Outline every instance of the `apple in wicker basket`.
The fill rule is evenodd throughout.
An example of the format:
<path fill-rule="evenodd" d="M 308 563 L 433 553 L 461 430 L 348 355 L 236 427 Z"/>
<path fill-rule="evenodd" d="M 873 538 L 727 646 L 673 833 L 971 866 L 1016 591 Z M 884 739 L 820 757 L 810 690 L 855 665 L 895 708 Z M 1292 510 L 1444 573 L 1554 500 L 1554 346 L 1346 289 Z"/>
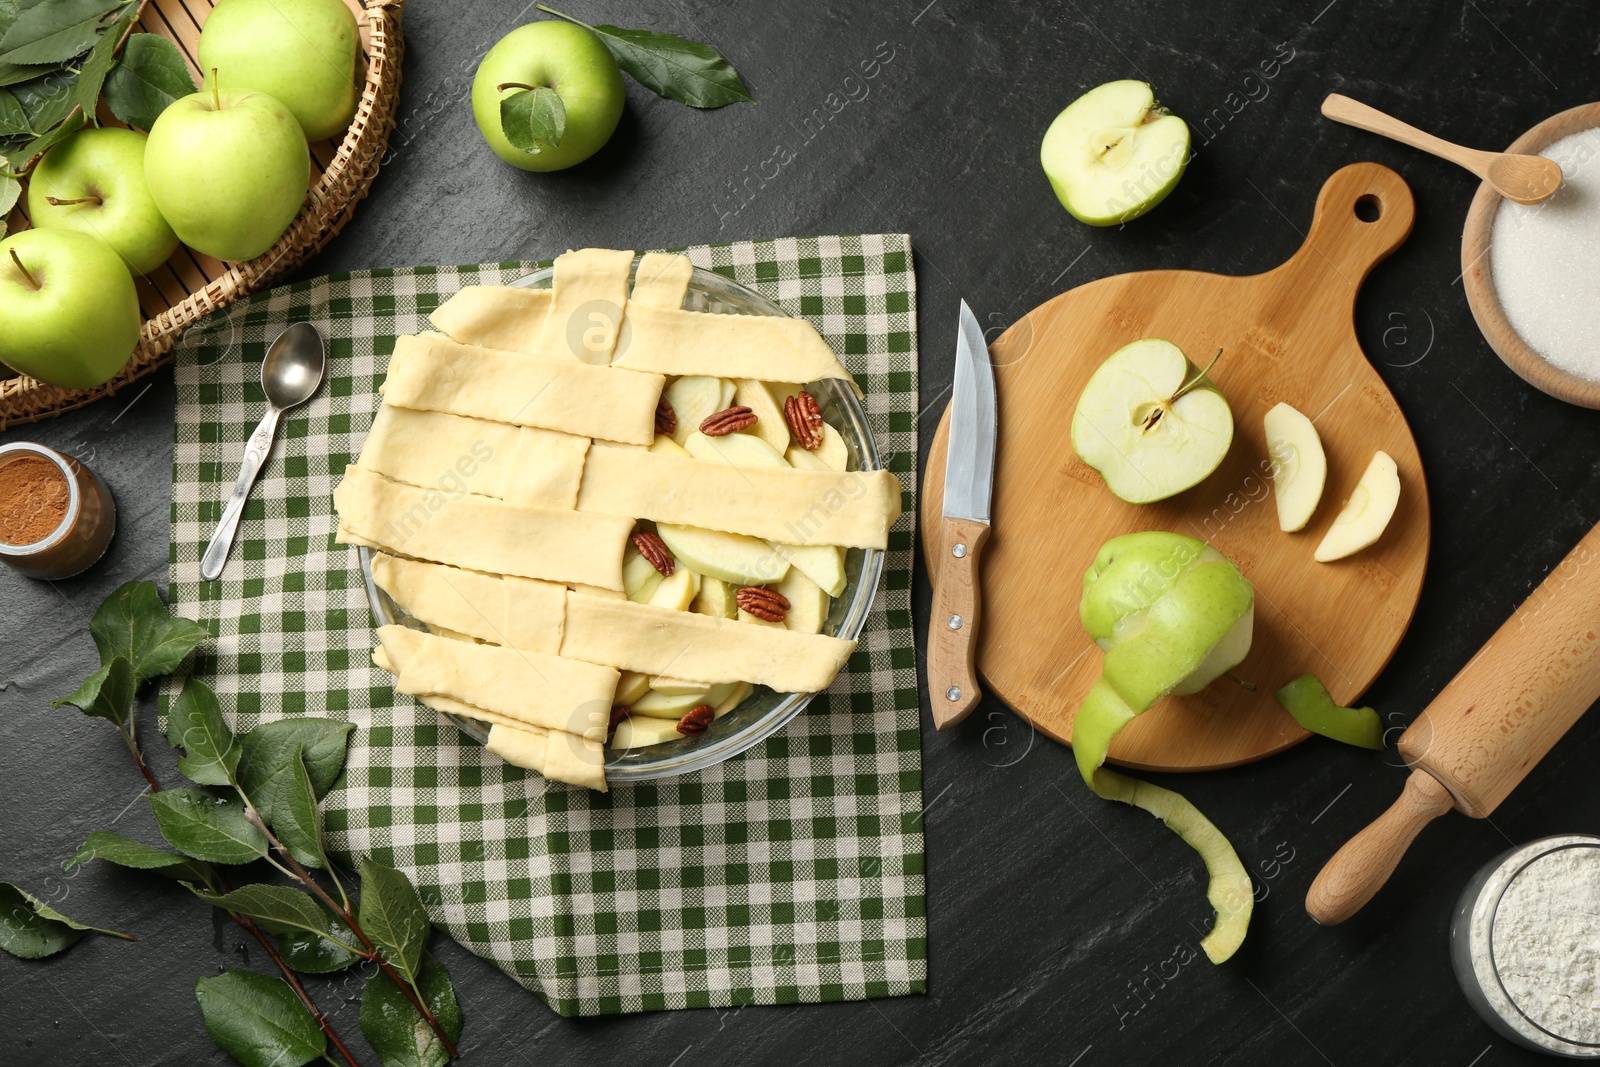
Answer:
<path fill-rule="evenodd" d="M 282 102 L 298 120 L 308 141 L 314 142 L 340 135 L 354 117 L 364 84 L 359 29 L 353 13 L 342 0 L 221 0 L 207 17 L 198 46 L 197 60 L 202 71 L 219 70 L 221 83 L 234 89 L 262 92 Z"/>
<path fill-rule="evenodd" d="M 40 228 L 66 227 L 101 238 L 123 257 L 133 274 L 148 274 L 167 260 L 178 247 L 178 239 L 148 192 L 144 171 L 145 135 L 132 130 L 109 127 L 90 127 L 73 134 L 49 151 L 32 172 L 28 190 L 28 210 L 33 225 Z"/>
<path fill-rule="evenodd" d="M 0 362 L 59 388 L 82 389 L 98 386 L 114 377 L 129 360 L 140 337 L 140 312 L 133 279 L 121 256 L 106 242 L 71 228 L 26 229 L 0 243 Z"/>
<path fill-rule="evenodd" d="M 268 251 L 291 225 L 306 198 L 311 170 L 307 140 L 294 114 L 274 96 L 221 84 L 213 71 L 200 92 L 176 100 L 165 109 L 150 130 L 145 156 L 146 181 L 157 205 L 183 243 L 200 252 L 224 261 L 249 261 Z"/>

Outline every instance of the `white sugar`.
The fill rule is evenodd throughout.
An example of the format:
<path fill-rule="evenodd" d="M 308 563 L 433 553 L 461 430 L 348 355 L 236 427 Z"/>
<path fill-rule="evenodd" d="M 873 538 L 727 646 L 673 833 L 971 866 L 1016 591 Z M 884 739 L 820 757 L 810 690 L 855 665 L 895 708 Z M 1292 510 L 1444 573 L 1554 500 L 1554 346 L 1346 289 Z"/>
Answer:
<path fill-rule="evenodd" d="M 1490 263 L 1495 289 L 1510 324 L 1526 343 L 1557 368 L 1600 382 L 1600 127 L 1569 135 L 1539 153 L 1561 165 L 1564 179 L 1560 192 L 1540 205 L 1520 205 L 1506 200 L 1499 206 L 1491 237 Z"/>

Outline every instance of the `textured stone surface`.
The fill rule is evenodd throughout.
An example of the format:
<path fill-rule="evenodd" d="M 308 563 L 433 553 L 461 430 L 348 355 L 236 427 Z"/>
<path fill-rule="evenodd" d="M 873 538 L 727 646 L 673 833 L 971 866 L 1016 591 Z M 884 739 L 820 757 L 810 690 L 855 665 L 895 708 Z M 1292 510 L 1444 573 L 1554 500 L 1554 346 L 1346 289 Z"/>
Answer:
<path fill-rule="evenodd" d="M 697 114 L 632 87 L 617 137 L 588 165 L 554 176 L 516 173 L 490 155 L 472 125 L 466 94 L 477 56 L 528 14 L 522 4 L 411 2 L 402 127 L 372 195 L 340 240 L 303 272 L 547 256 L 586 244 L 640 248 L 744 237 L 905 229 L 915 240 L 923 317 L 924 446 L 945 398 L 960 296 L 997 328 L 1058 291 L 1110 273 L 1166 266 L 1248 274 L 1274 266 L 1299 245 L 1319 183 L 1341 164 L 1370 158 L 1395 167 L 1414 187 L 1419 215 L 1412 239 L 1371 277 L 1358 306 L 1360 338 L 1412 421 L 1430 477 L 1435 534 L 1430 571 L 1413 629 L 1368 698 L 1397 727 L 1408 722 L 1600 514 L 1600 418 L 1532 392 L 1499 363 L 1475 329 L 1459 283 L 1459 229 L 1476 182 L 1451 166 L 1317 117 L 1324 93 L 1342 90 L 1462 142 L 1498 148 L 1550 113 L 1591 99 L 1600 71 L 1596 25 L 1586 4 L 1286 2 L 997 3 L 974 0 L 577 6 L 573 13 L 710 39 L 737 61 L 761 105 Z M 998 705 L 985 705 L 958 731 L 924 734 L 932 964 L 931 995 L 884 1002 L 563 1022 L 492 968 L 439 941 L 466 1009 L 465 1062 L 497 1065 L 603 1063 L 1476 1064 L 1543 1063 L 1493 1037 L 1458 994 L 1445 951 L 1453 900 L 1473 870 L 1511 843 L 1600 824 L 1591 768 L 1600 758 L 1600 721 L 1582 721 L 1487 823 L 1451 816 L 1425 833 L 1376 904 L 1342 928 L 1315 928 L 1300 901 L 1326 856 L 1395 797 L 1403 777 L 1394 760 L 1315 740 L 1271 761 L 1227 772 L 1171 779 L 1231 836 L 1266 892 L 1242 957 L 1222 968 L 1183 960 L 1207 916 L 1200 863 L 1144 814 L 1096 802 L 1076 782 L 1069 751 L 1040 739 Z M 51 586 L 0 573 L 0 877 L 17 881 L 81 919 L 137 932 L 137 945 L 92 938 L 44 964 L 0 958 L 0 1064 L 223 1064 L 201 1029 L 192 982 L 227 966 L 264 964 L 237 931 L 161 880 L 91 866 L 64 878 L 58 868 L 91 828 L 150 835 L 137 775 L 105 725 L 46 706 L 92 669 L 86 617 L 118 582 L 165 575 L 173 386 L 165 373 L 85 412 L 0 434 L 0 440 L 39 439 L 91 462 L 118 494 L 122 524 L 107 560 L 87 577 Z M 1054 112 L 1088 86 L 1128 75 L 1153 80 L 1160 98 L 1196 125 L 1199 154 L 1167 204 L 1121 231 L 1090 231 L 1059 209 L 1037 164 L 1037 143 Z M 359 1050 L 354 994 L 334 981 L 311 984 Z M 161 772 L 176 774 L 146 708 L 144 723 Z M 862 81 L 858 65 L 877 56 L 877 77 Z"/>

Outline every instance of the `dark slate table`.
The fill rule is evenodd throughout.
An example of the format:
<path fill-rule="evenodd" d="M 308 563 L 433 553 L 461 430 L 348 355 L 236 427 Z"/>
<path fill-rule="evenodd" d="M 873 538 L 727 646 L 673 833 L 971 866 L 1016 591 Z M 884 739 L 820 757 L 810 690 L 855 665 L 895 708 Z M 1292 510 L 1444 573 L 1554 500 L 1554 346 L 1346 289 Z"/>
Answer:
<path fill-rule="evenodd" d="M 1357 308 L 1360 339 L 1412 422 L 1429 475 L 1435 539 L 1419 612 L 1393 663 L 1366 697 L 1396 726 L 1409 722 L 1600 515 L 1600 418 L 1533 392 L 1500 363 L 1474 328 L 1459 281 L 1459 232 L 1476 180 L 1452 166 L 1318 117 L 1324 94 L 1344 91 L 1461 142 L 1499 148 L 1549 114 L 1594 98 L 1600 81 L 1600 31 L 1587 4 L 1483 0 L 1244 2 L 898 0 L 894 3 L 578 4 L 575 14 L 709 39 L 736 61 L 761 104 L 698 114 L 631 86 L 622 128 L 594 161 L 564 174 L 524 175 L 495 160 L 474 128 L 466 95 L 478 56 L 531 12 L 521 3 L 409 4 L 402 123 L 372 194 L 343 235 L 301 272 L 544 257 L 587 245 L 642 248 L 750 237 L 908 230 L 918 251 L 925 449 L 951 373 L 958 296 L 998 327 L 1062 290 L 1108 274 L 1166 266 L 1248 274 L 1277 265 L 1299 245 L 1320 182 L 1344 163 L 1376 159 L 1410 182 L 1419 205 L 1414 235 L 1367 283 Z M 1180 842 L 1144 813 L 1093 801 L 1076 780 L 1070 755 L 991 702 L 959 730 L 924 733 L 931 993 L 881 1002 L 563 1021 L 490 966 L 438 938 L 465 1009 L 468 1064 L 910 1063 L 1500 1065 L 1538 1061 L 1495 1037 L 1468 1009 L 1449 968 L 1445 937 L 1457 893 L 1474 870 L 1506 847 L 1546 834 L 1600 829 L 1593 768 L 1600 759 L 1600 721 L 1582 721 L 1488 822 L 1452 815 L 1426 832 L 1375 904 L 1346 926 L 1321 930 L 1302 911 L 1304 890 L 1332 850 L 1394 800 L 1404 776 L 1395 759 L 1316 740 L 1253 767 L 1159 781 L 1182 789 L 1232 837 L 1265 893 L 1242 956 L 1225 966 L 1168 963 L 1208 917 L 1201 866 Z M 173 386 L 164 372 L 88 410 L 0 437 L 39 440 L 89 461 L 116 491 L 123 524 L 106 561 L 85 577 L 48 586 L 0 572 L 0 875 L 31 887 L 76 916 L 140 933 L 137 946 L 95 938 L 44 964 L 0 959 L 0 1064 L 222 1064 L 200 1026 L 194 978 L 263 961 L 236 929 L 161 880 L 99 868 L 64 878 L 58 868 L 91 828 L 148 829 L 135 805 L 143 784 L 105 724 L 47 707 L 93 668 L 85 621 L 104 594 L 129 578 L 165 580 Z M 1197 157 L 1168 203 L 1122 230 L 1089 230 L 1060 209 L 1036 162 L 1039 139 L 1055 112 L 1089 86 L 1120 77 L 1144 77 L 1196 130 Z M 340 1030 L 358 1042 L 355 1003 L 314 982 Z M 157 767 L 176 773 L 146 718 Z M 1076 597 L 1077 576 L 1061 574 L 1054 595 Z M 927 585 L 919 579 L 919 624 L 926 625 Z M 876 56 L 876 78 L 851 78 Z"/>

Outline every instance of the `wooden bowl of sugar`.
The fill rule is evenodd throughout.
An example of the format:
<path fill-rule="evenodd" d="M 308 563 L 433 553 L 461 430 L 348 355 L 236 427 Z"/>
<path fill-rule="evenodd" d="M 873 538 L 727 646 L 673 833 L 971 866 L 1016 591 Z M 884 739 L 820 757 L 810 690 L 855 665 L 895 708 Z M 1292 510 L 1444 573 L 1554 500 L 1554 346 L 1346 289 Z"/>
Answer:
<path fill-rule="evenodd" d="M 1465 291 L 1479 328 L 1501 359 L 1524 380 L 1545 393 L 1585 408 L 1600 409 L 1600 105 L 1600 101 L 1563 111 L 1534 127 L 1513 143 L 1507 151 L 1544 155 L 1562 166 L 1564 182 L 1558 194 L 1538 205 L 1521 205 L 1504 200 L 1485 184 L 1479 188 L 1468 212 L 1463 234 L 1462 264 Z"/>

